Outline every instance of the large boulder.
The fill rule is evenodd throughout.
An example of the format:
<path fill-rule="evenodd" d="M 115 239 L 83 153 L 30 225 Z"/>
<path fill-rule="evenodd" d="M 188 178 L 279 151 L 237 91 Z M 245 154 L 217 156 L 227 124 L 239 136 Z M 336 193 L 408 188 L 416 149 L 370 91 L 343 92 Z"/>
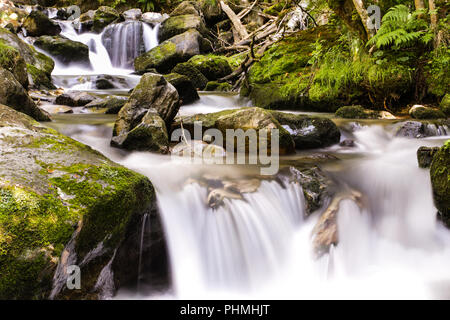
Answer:
<path fill-rule="evenodd" d="M 434 201 L 435 205 L 439 212 L 441 218 L 444 223 L 450 228 L 450 140 L 447 140 L 446 142 L 434 156 L 431 164 L 430 173 L 433 193 Z"/>
<path fill-rule="evenodd" d="M 208 80 L 196 67 L 189 63 L 185 62 L 181 63 L 178 63 L 172 70 L 172 72 L 184 75 L 188 77 L 192 82 L 195 88 L 199 90 L 203 90 L 207 84 Z"/>
<path fill-rule="evenodd" d="M 245 132 L 249 129 L 255 130 L 258 137 L 258 147 L 263 143 L 267 143 L 267 147 L 270 149 L 271 134 L 267 134 L 267 141 L 261 141 L 259 135 L 260 130 L 270 131 L 272 129 L 279 129 L 279 151 L 280 155 L 294 153 L 294 142 L 291 136 L 287 130 L 283 128 L 270 111 L 255 107 L 251 108 L 245 108 L 229 110 L 207 114 L 198 114 L 191 116 L 177 118 L 173 124 L 171 129 L 176 129 L 181 128 L 181 123 L 184 129 L 188 130 L 194 138 L 195 122 L 200 121 L 202 125 L 201 129 L 203 134 L 206 130 L 214 128 L 221 131 L 225 141 L 222 147 L 226 147 L 226 133 L 227 129 L 231 129 L 236 130 L 241 129 Z M 246 141 L 246 153 L 249 149 L 248 141 Z"/>
<path fill-rule="evenodd" d="M 147 150 L 165 153 L 168 151 L 168 139 L 167 128 L 172 122 L 179 109 L 179 96 L 176 89 L 161 75 L 152 73 L 147 73 L 142 76 L 138 85 L 134 88 L 127 102 L 120 111 L 116 120 L 113 132 L 112 145 L 129 149 Z"/>
<path fill-rule="evenodd" d="M 369 118 L 368 112 L 360 105 L 352 105 L 350 106 L 345 106 L 341 107 L 337 110 L 335 114 L 337 117 L 351 119 L 365 119 Z"/>
<path fill-rule="evenodd" d="M 229 64 L 227 59 L 223 57 L 219 56 L 211 55 L 197 55 L 191 58 L 190 58 L 188 62 L 198 69 L 208 80 L 213 81 L 219 79 L 228 75 L 232 72 L 231 66 Z"/>
<path fill-rule="evenodd" d="M 98 98 L 91 102 L 85 105 L 86 110 L 87 109 L 100 110 L 104 110 L 106 114 L 117 114 L 127 101 L 127 97 L 117 96 L 108 96 L 104 98 Z"/>
<path fill-rule="evenodd" d="M 158 32 L 158 40 L 161 42 L 192 29 L 196 30 L 203 35 L 207 35 L 207 30 L 201 18 L 198 15 L 189 14 L 185 15 L 172 16 L 164 21 L 161 25 Z"/>
<path fill-rule="evenodd" d="M 23 41 L 15 34 L 3 28 L 0 28 L 0 40 L 6 45 L 13 48 L 19 52 L 21 57 L 24 59 L 27 67 L 29 86 L 38 89 L 50 89 L 54 88 L 51 78 L 51 73 L 54 67 L 54 61 L 49 57 L 44 54 L 39 52 L 32 46 Z"/>
<path fill-rule="evenodd" d="M 21 84 L 18 82 L 12 73 L 5 69 L 0 68 L 0 103 L 8 106 L 18 111 L 26 114 L 39 121 L 49 121 L 50 119 L 48 115 L 38 108 Z"/>
<path fill-rule="evenodd" d="M 204 90 L 207 91 L 226 92 L 231 91 L 232 89 L 232 85 L 227 82 L 209 81 L 205 87 Z"/>
<path fill-rule="evenodd" d="M 22 26 L 25 29 L 28 36 L 54 35 L 58 35 L 61 31 L 61 27 L 56 23 L 51 20 L 41 11 L 33 10 L 25 19 Z"/>
<path fill-rule="evenodd" d="M 96 98 L 88 93 L 84 92 L 80 92 L 74 91 L 72 92 L 64 93 L 56 97 L 55 102 L 55 104 L 59 105 L 74 106 L 78 107 L 79 106 L 84 106 L 94 101 Z"/>
<path fill-rule="evenodd" d="M 0 67 L 5 69 L 11 72 L 19 83 L 25 88 L 29 87 L 28 86 L 28 79 L 27 66 L 25 61 L 18 50 L 13 47 L 9 46 L 5 41 L 0 39 Z"/>
<path fill-rule="evenodd" d="M 89 54 L 89 47 L 81 42 L 74 41 L 62 36 L 40 36 L 34 43 L 35 46 L 42 49 L 47 52 L 51 55 L 56 58 L 62 63 L 68 65 L 72 63 L 86 65 L 90 65 Z"/>
<path fill-rule="evenodd" d="M 0 275 L 0 299 L 97 299 L 106 291 L 113 295 L 118 285 L 137 284 L 137 269 L 125 268 L 126 262 L 136 266 L 139 260 L 139 242 L 144 214 L 148 214 L 154 223 L 159 221 L 154 190 L 148 179 L 109 160 L 98 152 L 34 121 L 29 117 L 0 104 L 0 213 L 0 264 L 2 268 Z M 78 265 L 81 269 L 81 290 L 68 290 L 65 284 L 69 274 L 68 265 Z M 163 267 L 167 261 L 166 247 L 160 230 L 157 242 L 152 242 L 152 250 L 158 257 L 159 265 L 167 277 L 167 270 Z M 101 275 L 107 272 L 114 274 L 105 284 Z M 124 250 L 128 252 L 127 258 L 114 254 Z M 124 272 L 128 273 L 128 282 L 118 276 Z"/>
<path fill-rule="evenodd" d="M 450 120 L 446 119 L 438 119 L 440 120 L 418 121 L 409 121 L 401 122 L 394 124 L 395 135 L 398 136 L 410 138 L 421 138 L 433 136 L 438 136 L 445 135 L 449 132 L 450 124 Z"/>
<path fill-rule="evenodd" d="M 334 122 L 329 119 L 316 117 L 311 117 L 304 115 L 295 114 L 273 111 L 272 114 L 285 129 L 290 133 L 294 140 L 296 149 L 301 149 L 320 148 L 339 143 L 340 139 L 340 131 Z"/>
<path fill-rule="evenodd" d="M 170 14 L 171 17 L 183 15 L 195 15 L 200 17 L 201 15 L 201 9 L 199 5 L 196 2 L 192 1 L 182 1 Z"/>
<path fill-rule="evenodd" d="M 439 151 L 439 147 L 431 147 L 421 146 L 417 151 L 417 156 L 418 164 L 420 168 L 429 168 L 432 162 L 434 155 Z"/>
<path fill-rule="evenodd" d="M 409 110 L 409 114 L 410 114 L 412 118 L 419 119 L 435 119 L 446 118 L 445 114 L 440 110 L 420 105 L 415 105 Z"/>
<path fill-rule="evenodd" d="M 125 11 L 122 13 L 122 17 L 126 20 L 140 20 L 142 16 L 142 12 L 141 9 L 137 8 L 133 8 Z"/>
<path fill-rule="evenodd" d="M 143 73 L 153 68 L 154 68 L 161 73 L 169 73 L 175 65 L 181 62 L 184 62 L 188 60 L 192 57 L 201 53 L 209 51 L 211 47 L 207 40 L 206 40 L 195 30 L 192 29 L 183 33 L 173 37 L 161 43 L 161 44 L 140 56 L 135 59 L 134 64 L 135 70 L 139 73 Z"/>
<path fill-rule="evenodd" d="M 90 10 L 80 15 L 80 17 L 73 22 L 75 28 L 81 32 L 87 32 L 92 30 L 94 23 L 94 18 L 95 12 L 94 10 Z"/>
<path fill-rule="evenodd" d="M 93 30 L 98 33 L 102 31 L 106 26 L 114 22 L 119 21 L 120 17 L 119 13 L 114 9 L 110 7 L 106 6 L 100 6 L 95 12 L 93 19 Z"/>
<path fill-rule="evenodd" d="M 164 75 L 165 79 L 171 84 L 175 87 L 179 95 L 181 105 L 182 104 L 188 104 L 200 99 L 199 96 L 196 89 L 195 89 L 191 80 L 187 76 L 174 73 L 169 73 L 171 74 Z"/>

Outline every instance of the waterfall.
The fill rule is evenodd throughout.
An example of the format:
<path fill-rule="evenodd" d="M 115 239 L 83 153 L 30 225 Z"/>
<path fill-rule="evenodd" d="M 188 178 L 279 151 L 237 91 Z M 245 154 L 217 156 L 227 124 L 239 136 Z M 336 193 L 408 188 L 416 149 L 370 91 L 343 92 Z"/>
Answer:
<path fill-rule="evenodd" d="M 135 58 L 157 45 L 157 27 L 153 28 L 143 22 L 130 20 L 120 23 L 110 25 L 106 27 L 101 36 L 102 42 L 108 53 L 113 67 L 128 69 L 132 69 Z"/>
<path fill-rule="evenodd" d="M 148 219 L 148 215 L 149 214 L 145 213 L 142 220 L 141 236 L 140 241 L 139 261 L 138 264 L 138 271 L 137 278 L 138 276 L 137 283 L 137 290 L 138 294 L 140 291 L 140 287 L 142 271 L 142 255 L 144 243 L 144 240 L 146 228 L 149 229 L 151 228 L 150 224 L 150 220 Z M 148 225 L 149 226 L 146 226 L 147 220 L 149 220 Z"/>

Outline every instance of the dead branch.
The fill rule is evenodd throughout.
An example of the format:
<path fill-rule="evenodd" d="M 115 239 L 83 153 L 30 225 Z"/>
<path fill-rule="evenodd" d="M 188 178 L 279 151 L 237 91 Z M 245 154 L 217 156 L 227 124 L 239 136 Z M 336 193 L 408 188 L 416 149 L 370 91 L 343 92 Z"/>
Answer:
<path fill-rule="evenodd" d="M 243 39 L 248 37 L 248 33 L 244 26 L 242 24 L 240 20 L 237 15 L 233 12 L 231 8 L 221 0 L 220 3 L 222 9 L 228 17 L 232 23 L 233 25 L 233 29 L 238 33 L 239 37 L 239 39 Z"/>

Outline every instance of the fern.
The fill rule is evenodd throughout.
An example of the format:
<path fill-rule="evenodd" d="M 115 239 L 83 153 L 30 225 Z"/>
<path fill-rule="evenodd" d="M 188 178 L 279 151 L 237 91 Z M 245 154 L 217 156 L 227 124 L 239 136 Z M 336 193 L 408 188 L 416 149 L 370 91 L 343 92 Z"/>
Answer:
<path fill-rule="evenodd" d="M 398 5 L 389 9 L 389 10 L 383 17 L 381 26 L 376 35 L 371 38 L 367 43 L 367 46 L 371 46 L 375 45 L 377 48 L 388 47 L 393 47 L 393 49 L 398 49 L 411 46 L 419 41 L 425 44 L 429 43 L 433 38 L 432 32 L 428 30 L 428 25 L 423 19 L 419 19 L 419 16 L 424 14 L 423 10 L 411 12 L 409 10 L 405 5 Z"/>

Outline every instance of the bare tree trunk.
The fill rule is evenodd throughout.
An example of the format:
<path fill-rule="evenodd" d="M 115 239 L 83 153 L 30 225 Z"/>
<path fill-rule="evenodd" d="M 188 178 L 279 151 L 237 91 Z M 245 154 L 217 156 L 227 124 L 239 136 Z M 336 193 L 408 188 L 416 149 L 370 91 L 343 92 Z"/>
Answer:
<path fill-rule="evenodd" d="M 369 29 L 368 24 L 369 19 L 367 11 L 367 8 L 366 8 L 363 0 L 352 0 L 355 7 L 359 15 L 365 30 L 369 39 L 373 34 L 373 33 L 371 29 Z"/>
<path fill-rule="evenodd" d="M 425 9 L 425 7 L 424 0 L 414 0 L 415 6 L 417 11 L 418 10 Z"/>
<path fill-rule="evenodd" d="M 437 14 L 435 11 L 436 9 L 434 0 L 429 0 L 429 5 L 430 15 L 431 27 L 434 31 L 435 30 L 437 26 L 437 22 L 438 18 L 437 19 Z"/>
<path fill-rule="evenodd" d="M 233 12 L 231 8 L 221 0 L 220 3 L 222 9 L 232 22 L 233 28 L 237 33 L 240 37 L 235 38 L 235 42 L 237 42 L 248 37 L 248 33 L 244 26 L 242 24 L 240 20 L 237 15 Z M 234 35 L 234 30 L 233 33 Z"/>

